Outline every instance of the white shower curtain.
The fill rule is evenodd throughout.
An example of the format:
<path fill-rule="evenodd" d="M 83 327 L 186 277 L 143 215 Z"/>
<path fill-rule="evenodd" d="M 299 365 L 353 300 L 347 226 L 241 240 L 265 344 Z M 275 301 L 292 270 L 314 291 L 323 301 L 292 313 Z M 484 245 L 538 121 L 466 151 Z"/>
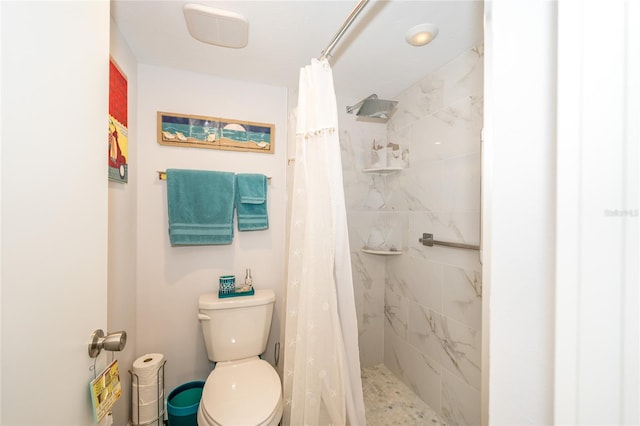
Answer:
<path fill-rule="evenodd" d="M 309 425 L 366 425 L 361 383 L 357 326 L 345 208 L 338 130 L 337 109 L 331 68 L 326 60 L 321 61 L 313 59 L 311 65 L 301 69 L 296 132 L 296 151 L 292 201 L 286 307 L 284 362 L 284 425 L 296 426 Z"/>

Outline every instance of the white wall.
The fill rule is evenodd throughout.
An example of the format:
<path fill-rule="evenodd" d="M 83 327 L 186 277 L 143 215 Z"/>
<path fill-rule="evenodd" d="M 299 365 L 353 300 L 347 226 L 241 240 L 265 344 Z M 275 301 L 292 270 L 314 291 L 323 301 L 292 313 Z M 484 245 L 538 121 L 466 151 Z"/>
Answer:
<path fill-rule="evenodd" d="M 604 9 L 599 1 L 560 2 L 558 18 L 559 42 L 558 69 L 558 166 L 556 327 L 555 420 L 556 424 L 640 424 L 639 392 L 639 342 L 638 279 L 640 270 L 638 248 L 640 237 L 638 224 L 640 120 L 640 32 L 637 27 L 640 11 L 638 2 L 609 1 Z M 589 35 L 591 23 L 597 21 L 609 29 L 593 40 Z"/>
<path fill-rule="evenodd" d="M 107 321 L 107 145 L 106 141 L 108 96 L 109 2 L 2 2 L 2 136 L 2 367 L 2 409 L 0 423 L 10 425 L 93 425 L 88 389 L 94 362 L 88 355 L 89 336 L 97 328 L 105 328 Z M 99 371 L 105 359 L 101 357 L 96 364 Z"/>
<path fill-rule="evenodd" d="M 0 339 L 0 401 L 2 401 L 2 385 L 1 387 L 2 379 L 2 339 Z M 1 262 L 0 263 L 0 331 L 2 328 L 2 317 L 1 313 L 2 299 L 2 285 Z M 1 145 L 2 137 L 0 137 L 0 188 L 2 184 L 2 154 Z M 2 53 L 2 45 L 3 37 L 5 40 L 9 34 L 5 35 L 4 32 L 0 32 L 0 53 Z M 2 257 L 2 226 L 0 226 L 0 260 Z M 2 191 L 0 191 L 0 223 L 2 223 Z M 3 73 L 2 68 L 2 61 L 4 60 L 4 56 L 0 54 L 0 79 Z M 0 3 L 0 22 L 4 22 L 2 20 L 3 7 Z M 4 99 L 2 96 L 2 84 L 0 81 L 0 99 Z M 0 135 L 3 135 L 2 130 L 2 119 L 0 119 Z M 5 103 L 0 103 L 0 114 L 2 114 L 2 109 Z M 0 402 L 0 422 L 2 417 L 2 408 Z M 4 115 L 0 116 L 4 118 Z"/>
<path fill-rule="evenodd" d="M 108 332 L 124 330 L 128 333 L 128 339 L 124 351 L 114 354 L 121 366 L 121 379 L 123 391 L 121 398 L 113 409 L 114 424 L 124 425 L 129 418 L 130 396 L 130 376 L 128 372 L 137 356 L 136 293 L 137 214 L 136 216 L 138 171 L 137 162 L 137 61 L 127 45 L 113 20 L 111 20 L 110 43 L 110 54 L 127 79 L 128 91 L 128 184 L 109 181 L 108 266 Z"/>
<path fill-rule="evenodd" d="M 179 384 L 196 379 L 205 379 L 210 369 L 197 316 L 199 294 L 217 291 L 219 275 L 234 274 L 243 280 L 245 268 L 252 268 L 255 288 L 273 288 L 276 293 L 276 309 L 269 346 L 265 355 L 267 360 L 273 361 L 274 342 L 279 340 L 281 299 L 284 281 L 286 185 L 285 176 L 286 159 L 287 93 L 283 88 L 252 84 L 141 64 L 138 69 L 138 147 L 137 266 L 137 354 L 160 352 L 166 356 L 166 392 Z M 188 247 L 171 247 L 168 238 L 166 182 L 158 180 L 158 170 L 178 168 L 213 170 L 241 173 L 262 173 L 272 178 L 268 187 L 269 231 L 235 232 L 233 245 Z M 164 146 L 158 144 L 156 135 L 158 111 L 236 119 L 275 124 L 275 154 L 265 154 Z"/>
<path fill-rule="evenodd" d="M 553 424 L 554 278 L 555 205 L 556 29 L 556 3 L 544 1 L 514 2 L 507 0 L 486 2 L 485 134 L 483 152 L 483 236 L 485 257 L 483 261 L 483 369 L 484 375 L 482 424 L 510 425 L 519 424 L 543 425 Z"/>

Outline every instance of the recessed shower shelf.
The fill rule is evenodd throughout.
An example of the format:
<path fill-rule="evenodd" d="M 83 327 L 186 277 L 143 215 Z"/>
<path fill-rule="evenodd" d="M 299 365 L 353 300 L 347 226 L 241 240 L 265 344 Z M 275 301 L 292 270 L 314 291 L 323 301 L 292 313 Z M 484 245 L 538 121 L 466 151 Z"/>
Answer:
<path fill-rule="evenodd" d="M 382 168 L 371 168 L 363 169 L 363 173 L 367 173 L 388 174 L 398 172 L 402 170 L 404 170 L 404 168 L 400 167 L 384 167 Z"/>
<path fill-rule="evenodd" d="M 399 250 L 380 250 L 368 249 L 363 247 L 362 249 L 361 247 L 361 252 L 375 255 L 390 256 L 397 255 L 401 255 L 403 251 Z"/>

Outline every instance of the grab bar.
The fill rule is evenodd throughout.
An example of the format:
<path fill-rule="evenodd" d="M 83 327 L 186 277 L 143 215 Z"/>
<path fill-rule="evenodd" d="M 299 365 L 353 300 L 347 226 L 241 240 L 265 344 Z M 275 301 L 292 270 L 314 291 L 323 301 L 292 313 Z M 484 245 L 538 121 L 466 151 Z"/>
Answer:
<path fill-rule="evenodd" d="M 473 250 L 480 250 L 480 245 L 474 245 L 462 243 L 446 242 L 434 240 L 433 234 L 429 233 L 423 233 L 423 237 L 417 240 L 424 245 L 431 247 L 435 245 L 445 246 L 449 247 L 466 249 Z"/>

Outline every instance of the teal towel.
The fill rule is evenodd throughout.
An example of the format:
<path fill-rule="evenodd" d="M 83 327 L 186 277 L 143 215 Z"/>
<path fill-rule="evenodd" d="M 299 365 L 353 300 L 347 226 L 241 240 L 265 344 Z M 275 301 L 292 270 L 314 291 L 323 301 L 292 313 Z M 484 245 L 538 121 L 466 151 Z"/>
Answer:
<path fill-rule="evenodd" d="M 267 179 L 265 175 L 259 174 L 237 174 L 237 190 L 236 203 L 238 231 L 251 231 L 268 229 L 267 198 Z"/>
<path fill-rule="evenodd" d="M 172 245 L 210 245 L 231 244 L 234 232 L 233 227 L 235 192 L 235 174 L 226 172 L 171 169 L 167 169 L 167 193 L 170 241 Z"/>

